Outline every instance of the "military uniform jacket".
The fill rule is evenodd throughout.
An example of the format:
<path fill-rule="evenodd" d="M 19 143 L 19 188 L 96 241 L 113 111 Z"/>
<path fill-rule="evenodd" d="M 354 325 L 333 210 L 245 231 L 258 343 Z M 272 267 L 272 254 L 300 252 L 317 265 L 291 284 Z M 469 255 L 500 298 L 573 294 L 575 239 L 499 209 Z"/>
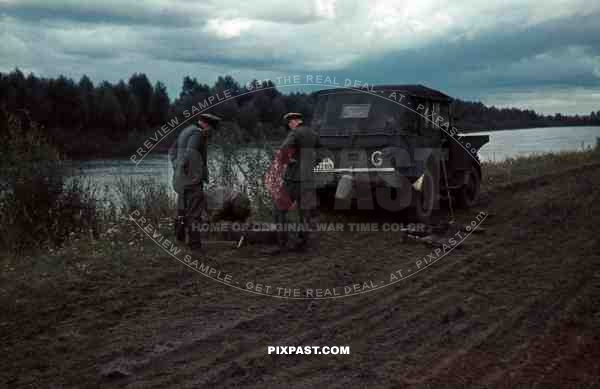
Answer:
<path fill-rule="evenodd" d="M 200 129 L 194 125 L 190 125 L 181 131 L 176 140 L 169 150 L 169 157 L 174 171 L 172 183 L 175 191 L 181 195 L 186 188 L 197 186 L 208 181 L 207 154 L 207 145 L 204 137 Z"/>
<path fill-rule="evenodd" d="M 279 149 L 285 150 L 288 149 L 294 149 L 295 151 L 283 177 L 284 181 L 301 182 L 304 184 L 309 184 L 314 182 L 314 167 L 317 160 L 317 151 L 321 146 L 318 133 L 310 128 L 304 126 L 300 126 L 295 129 L 290 131 L 287 137 Z"/>

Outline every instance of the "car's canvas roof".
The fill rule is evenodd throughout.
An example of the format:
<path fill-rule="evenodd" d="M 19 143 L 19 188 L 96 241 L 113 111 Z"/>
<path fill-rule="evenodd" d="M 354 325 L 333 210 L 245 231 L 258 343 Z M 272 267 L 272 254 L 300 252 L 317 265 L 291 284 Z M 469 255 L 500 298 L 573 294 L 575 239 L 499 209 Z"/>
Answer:
<path fill-rule="evenodd" d="M 321 90 L 315 93 L 318 95 L 321 94 L 346 93 L 354 91 L 359 92 L 383 92 L 388 93 L 396 92 L 403 95 L 418 97 L 435 100 L 452 101 L 451 97 L 437 90 L 421 85 L 404 85 L 393 84 L 389 85 L 378 85 L 370 86 L 368 88 L 357 88 L 343 87 Z"/>

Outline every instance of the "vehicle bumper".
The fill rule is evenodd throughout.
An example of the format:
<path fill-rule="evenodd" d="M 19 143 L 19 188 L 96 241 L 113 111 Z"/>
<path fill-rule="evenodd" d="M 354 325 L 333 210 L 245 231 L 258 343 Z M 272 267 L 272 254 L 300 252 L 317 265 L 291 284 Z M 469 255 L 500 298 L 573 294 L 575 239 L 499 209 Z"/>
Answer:
<path fill-rule="evenodd" d="M 343 174 L 352 176 L 354 183 L 358 186 L 364 186 L 369 185 L 373 187 L 393 187 L 401 189 L 408 185 L 415 180 L 400 173 L 395 168 L 340 168 L 316 170 L 314 172 L 315 177 L 318 187 L 330 187 L 335 188 Z"/>

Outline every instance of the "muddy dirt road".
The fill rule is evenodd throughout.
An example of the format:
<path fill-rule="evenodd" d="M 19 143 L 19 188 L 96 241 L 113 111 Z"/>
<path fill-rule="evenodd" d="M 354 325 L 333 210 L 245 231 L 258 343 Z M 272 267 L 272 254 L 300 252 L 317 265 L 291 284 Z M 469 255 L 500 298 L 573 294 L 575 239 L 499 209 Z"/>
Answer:
<path fill-rule="evenodd" d="M 457 215 L 465 223 L 480 211 L 490 214 L 482 224 L 486 233 L 474 235 L 427 270 L 396 284 L 373 292 L 334 300 L 286 300 L 248 294 L 203 278 L 165 255 L 156 257 L 124 253 L 110 259 L 86 252 L 61 260 L 58 271 L 37 266 L 30 269 L 26 262 L 2 276 L 0 328 L 3 358 L 0 363 L 0 387 L 125 387 L 129 388 L 270 387 L 302 388 L 317 387 L 399 387 L 435 384 L 506 386 L 512 384 L 600 384 L 600 239 L 597 227 L 600 221 L 600 166 L 593 165 L 486 192 L 478 209 Z M 215 265 L 248 279 L 259 279 L 271 284 L 326 288 L 371 279 L 432 252 L 430 246 L 400 241 L 398 234 L 374 232 L 324 234 L 320 256 L 293 254 L 277 257 L 263 257 L 254 249 L 210 248 Z M 350 346 L 350 355 L 267 355 L 267 346 L 336 346 Z"/>

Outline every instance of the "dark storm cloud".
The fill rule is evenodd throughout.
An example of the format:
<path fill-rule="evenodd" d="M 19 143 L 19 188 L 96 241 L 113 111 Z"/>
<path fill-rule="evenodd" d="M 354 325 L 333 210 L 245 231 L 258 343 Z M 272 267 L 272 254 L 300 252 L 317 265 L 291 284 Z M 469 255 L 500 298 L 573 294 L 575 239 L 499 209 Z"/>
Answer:
<path fill-rule="evenodd" d="M 529 28 L 491 31 L 471 39 L 460 38 L 454 41 L 452 36 L 442 42 L 436 42 L 417 49 L 408 49 L 386 54 L 379 58 L 367 58 L 352 64 L 346 72 L 354 77 L 362 77 L 373 82 L 388 82 L 394 79 L 408 82 L 412 80 L 457 89 L 463 88 L 518 87 L 549 85 L 600 86 L 600 63 L 597 57 L 600 53 L 600 15 L 591 15 L 583 17 L 573 17 L 546 22 Z"/>
<path fill-rule="evenodd" d="M 290 60 L 285 58 L 280 58 L 274 55 L 270 56 L 254 57 L 252 56 L 236 57 L 226 53 L 220 53 L 216 51 L 201 49 L 184 49 L 178 48 L 170 51 L 162 50 L 151 50 L 147 52 L 153 59 L 177 62 L 190 63 L 200 63 L 224 66 L 225 67 L 240 67 L 259 70 L 272 70 L 278 67 L 285 67 L 294 63 Z"/>
<path fill-rule="evenodd" d="M 160 23 L 164 25 L 177 25 L 183 23 L 189 23 L 189 17 L 172 11 L 167 7 L 155 10 L 142 9 L 142 8 L 137 9 L 127 6 L 115 9 L 99 5 L 82 4 L 74 6 L 68 2 L 61 3 L 53 2 L 38 2 L 4 3 L 0 3 L 0 13 L 26 21 L 35 22 L 42 20 L 67 21 L 93 23 L 138 24 L 153 24 Z M 127 4 L 124 0 L 122 4 Z"/>
<path fill-rule="evenodd" d="M 257 20 L 282 22 L 292 24 L 306 24 L 313 23 L 319 19 L 313 7 L 304 6 L 300 3 L 292 3 L 282 6 L 278 4 L 270 4 L 269 0 L 260 0 L 262 7 L 253 6 L 249 3 L 242 3 L 236 0 L 207 1 L 185 0 L 125 1 L 110 0 L 94 2 L 74 0 L 0 0 L 0 15 L 5 15 L 27 21 L 36 22 L 42 20 L 61 20 L 66 22 L 85 23 L 107 23 L 128 25 L 132 26 L 139 25 L 186 26 L 194 25 L 210 16 L 237 17 L 249 17 Z"/>

